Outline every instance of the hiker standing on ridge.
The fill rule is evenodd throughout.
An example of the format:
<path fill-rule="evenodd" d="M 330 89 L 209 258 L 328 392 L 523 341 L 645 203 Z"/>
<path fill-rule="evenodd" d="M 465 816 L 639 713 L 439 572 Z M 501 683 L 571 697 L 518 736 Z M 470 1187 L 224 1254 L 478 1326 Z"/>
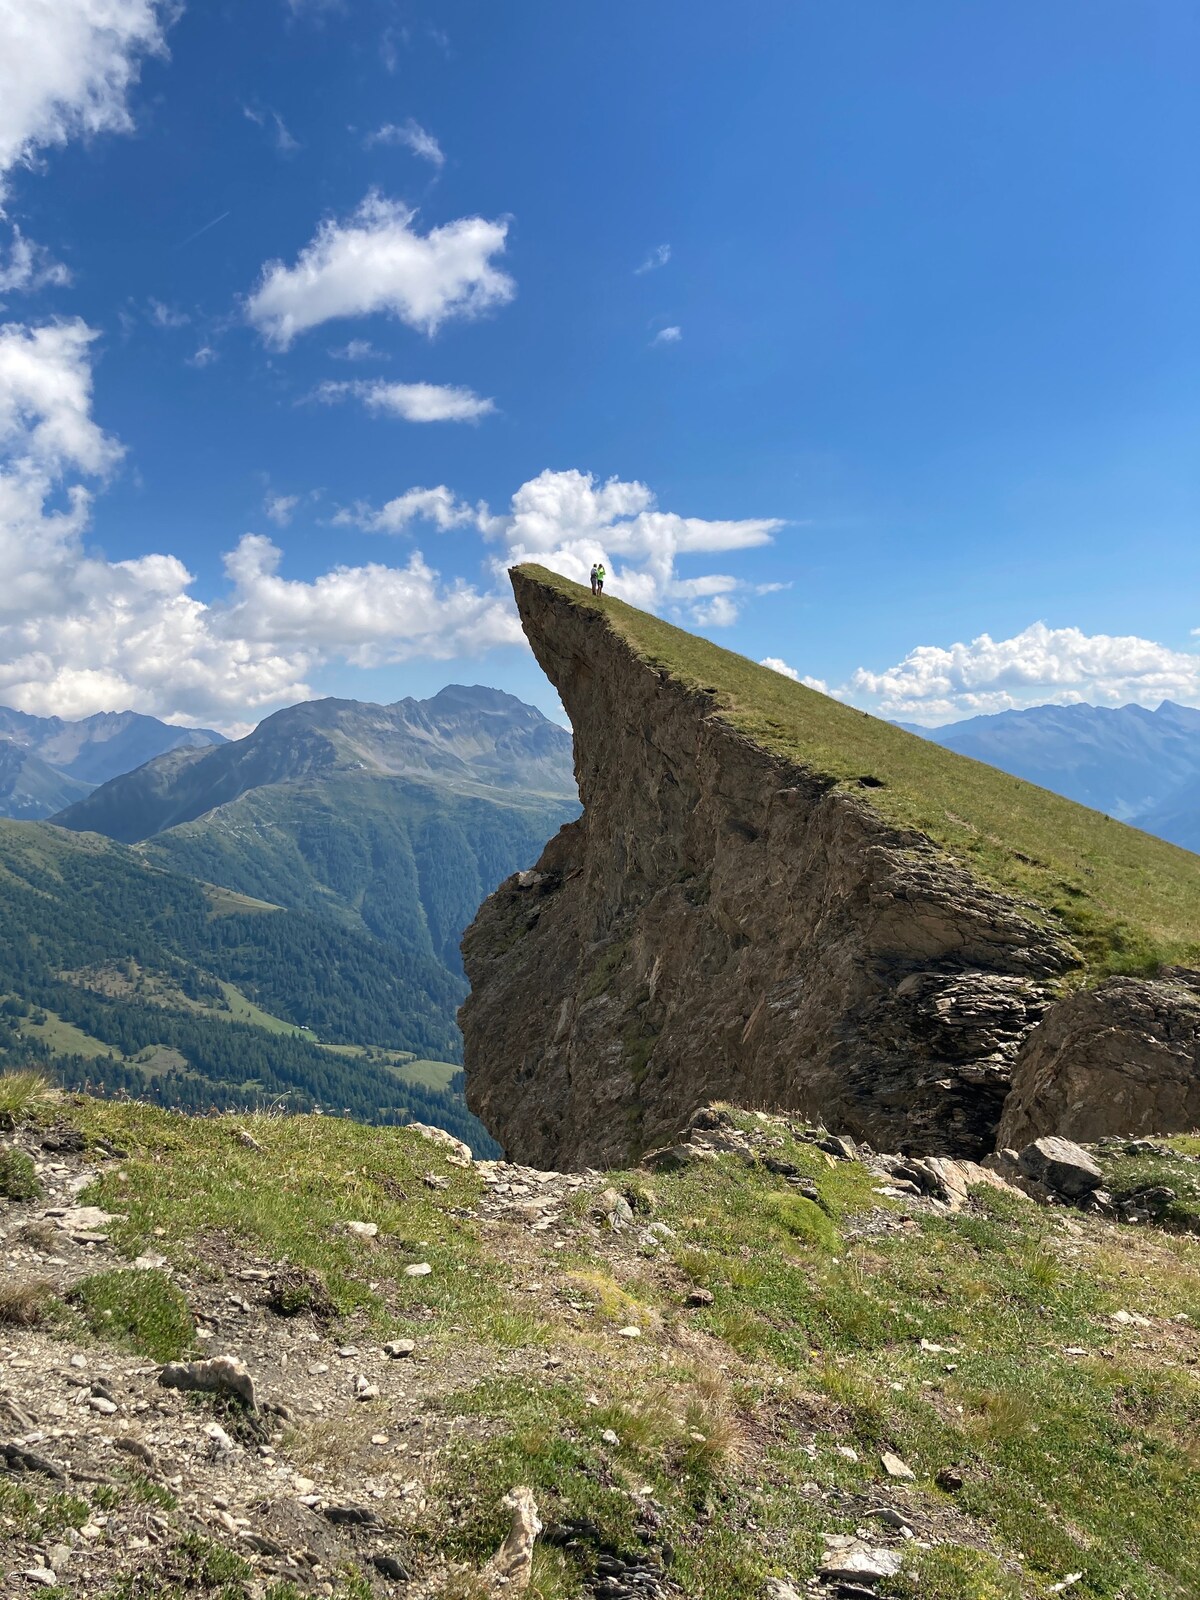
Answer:
<path fill-rule="evenodd" d="M 602 594 L 606 573 L 602 563 L 595 563 L 591 570 L 591 580 L 592 594 L 597 595 Z"/>

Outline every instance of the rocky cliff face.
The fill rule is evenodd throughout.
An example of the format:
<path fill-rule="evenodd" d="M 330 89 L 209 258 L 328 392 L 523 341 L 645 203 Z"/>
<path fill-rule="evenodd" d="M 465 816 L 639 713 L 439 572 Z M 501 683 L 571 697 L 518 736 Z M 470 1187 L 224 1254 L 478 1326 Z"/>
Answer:
<path fill-rule="evenodd" d="M 585 814 L 550 842 L 535 870 L 512 877 L 483 906 L 462 947 L 473 992 L 463 1009 L 468 1102 L 515 1159 L 543 1165 L 620 1162 L 673 1135 L 696 1107 L 715 1099 L 794 1109 L 881 1148 L 975 1156 L 991 1149 L 1017 1051 L 1051 1001 L 1053 980 L 1075 962 L 1069 946 L 1022 905 L 988 888 L 922 836 L 886 824 L 866 799 L 761 749 L 714 714 L 710 701 L 643 661 L 601 615 L 517 569 L 512 576 L 523 624 L 540 663 L 560 693 L 574 728 L 576 773 Z"/>

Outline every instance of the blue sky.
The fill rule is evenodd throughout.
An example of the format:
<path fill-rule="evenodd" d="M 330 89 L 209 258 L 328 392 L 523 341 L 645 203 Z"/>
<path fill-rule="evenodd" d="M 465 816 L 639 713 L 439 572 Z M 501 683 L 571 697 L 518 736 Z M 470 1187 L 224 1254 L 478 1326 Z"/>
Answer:
<path fill-rule="evenodd" d="M 525 553 L 579 576 L 603 553 L 614 591 L 872 709 L 925 723 L 1048 700 L 1200 702 L 1197 512 L 1200 12 L 1182 0 L 962 3 L 514 4 L 285 0 L 170 6 L 152 0 L 0 0 L 0 702 L 69 716 L 125 706 L 236 729 L 303 693 L 391 699 L 456 680 L 494 682 L 552 710 L 555 702 L 516 632 L 502 568 Z"/>

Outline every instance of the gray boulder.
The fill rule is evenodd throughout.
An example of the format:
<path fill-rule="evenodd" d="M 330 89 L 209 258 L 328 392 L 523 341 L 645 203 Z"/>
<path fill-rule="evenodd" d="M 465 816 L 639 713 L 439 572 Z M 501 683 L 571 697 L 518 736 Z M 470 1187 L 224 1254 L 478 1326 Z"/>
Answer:
<path fill-rule="evenodd" d="M 1069 1140 L 1055 1136 L 1045 1136 L 1026 1146 L 1018 1155 L 1018 1167 L 1023 1175 L 1072 1200 L 1079 1200 L 1102 1186 L 1105 1178 L 1101 1170 L 1084 1148 Z"/>

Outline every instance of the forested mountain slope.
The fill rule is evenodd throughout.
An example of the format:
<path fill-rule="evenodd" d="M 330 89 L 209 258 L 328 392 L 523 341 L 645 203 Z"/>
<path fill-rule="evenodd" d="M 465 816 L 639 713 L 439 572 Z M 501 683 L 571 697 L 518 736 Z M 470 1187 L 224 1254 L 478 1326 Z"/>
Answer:
<path fill-rule="evenodd" d="M 497 883 L 532 862 L 553 832 L 578 812 L 569 733 L 512 697 L 486 688 L 447 688 L 431 699 L 380 706 L 330 700 L 289 707 L 234 744 L 174 749 L 108 783 L 61 815 L 61 824 L 7 840 L 10 930 L 24 929 L 40 961 L 27 973 L 14 949 L 0 991 L 54 1015 L 46 1028 L 23 1019 L 18 1028 L 27 1046 L 91 1060 L 112 1046 L 121 1058 L 106 1079 L 169 1104 L 241 1103 L 239 1097 L 288 1092 L 290 1103 L 338 1104 L 366 1117 L 390 1116 L 397 1087 L 442 1098 L 421 1114 L 444 1125 L 461 1126 L 478 1148 L 485 1138 L 466 1113 L 454 1072 L 462 1051 L 455 1015 L 467 991 L 458 948 L 462 930 Z M 230 1019 L 260 1007 L 259 1033 L 230 1035 Z M 238 989 L 228 1016 L 214 1019 L 224 1001 L 220 983 Z M 304 1027 L 311 1035 L 285 1038 L 278 1032 Z M 150 1065 L 132 1058 L 159 1049 Z"/>
<path fill-rule="evenodd" d="M 399 1069 L 408 1056 L 453 1062 L 460 1048 L 453 1015 L 463 989 L 428 947 L 413 940 L 405 951 L 362 929 L 236 895 L 153 865 L 136 852 L 95 835 L 77 836 L 46 824 L 1 822 L 0 838 L 0 1062 L 42 1061 L 68 1084 L 88 1083 L 191 1109 L 261 1105 L 279 1098 L 288 1109 L 346 1110 L 366 1120 L 407 1120 L 412 1114 L 453 1127 L 479 1147 L 488 1145 L 454 1093 L 415 1087 Z"/>
<path fill-rule="evenodd" d="M 560 825 L 578 812 L 574 801 L 506 793 L 471 794 L 426 781 L 340 771 L 328 777 L 256 788 L 194 821 L 171 828 L 139 846 L 149 860 L 233 890 L 325 916 L 386 941 L 409 961 L 435 961 L 457 981 L 462 974 L 458 940 L 484 897 L 509 874 L 530 864 Z"/>

